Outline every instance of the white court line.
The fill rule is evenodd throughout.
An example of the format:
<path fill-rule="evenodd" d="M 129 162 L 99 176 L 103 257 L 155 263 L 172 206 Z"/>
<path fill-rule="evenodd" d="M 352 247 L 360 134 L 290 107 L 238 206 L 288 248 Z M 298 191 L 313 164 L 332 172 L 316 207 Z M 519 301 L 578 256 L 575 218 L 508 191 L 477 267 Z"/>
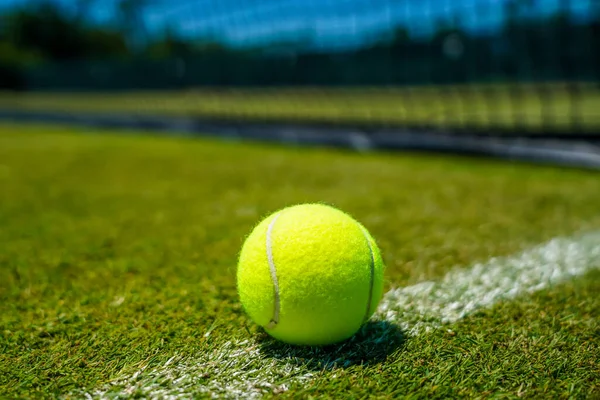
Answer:
<path fill-rule="evenodd" d="M 416 335 L 457 321 L 480 309 L 490 307 L 499 302 L 544 289 L 600 267 L 600 231 L 571 238 L 558 238 L 514 256 L 494 259 L 475 265 L 469 269 L 457 269 L 450 272 L 441 280 L 421 283 L 408 287 L 395 289 L 385 294 L 375 317 L 399 325 L 408 335 Z M 229 342 L 215 350 L 194 356 L 174 356 L 166 364 L 150 369 L 142 368 L 132 376 L 123 378 L 88 393 L 77 393 L 70 396 L 100 399 L 125 398 L 135 396 L 153 399 L 176 399 L 196 397 L 243 398 L 257 398 L 268 392 L 286 391 L 290 383 L 300 383 L 311 379 L 313 374 L 309 369 L 291 361 L 272 358 L 262 353 L 257 343 L 251 340 L 236 343 Z"/>

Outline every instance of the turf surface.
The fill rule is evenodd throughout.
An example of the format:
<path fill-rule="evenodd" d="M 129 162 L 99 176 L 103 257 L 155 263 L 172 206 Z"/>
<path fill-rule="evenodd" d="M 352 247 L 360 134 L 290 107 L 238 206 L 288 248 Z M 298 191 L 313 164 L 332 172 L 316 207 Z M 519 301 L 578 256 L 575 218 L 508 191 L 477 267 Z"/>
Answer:
<path fill-rule="evenodd" d="M 443 330 L 408 338 L 400 333 L 382 348 L 311 350 L 294 350 L 265 339 L 243 314 L 235 290 L 235 262 L 244 237 L 262 216 L 293 203 L 324 202 L 338 206 L 362 221 L 379 242 L 387 268 L 387 289 L 441 277 L 451 268 L 514 253 L 554 237 L 600 228 L 600 188 L 598 173 L 455 157 L 395 154 L 358 154 L 333 150 L 290 148 L 258 144 L 167 138 L 54 126 L 1 124 L 0 129 L 0 365 L 0 397 L 52 397 L 68 394 L 76 397 L 144 367 L 162 366 L 174 355 L 189 360 L 199 354 L 211 354 L 235 342 L 259 338 L 264 354 L 272 355 L 276 387 L 266 392 L 287 397 L 305 396 L 348 397 L 407 395 L 414 397 L 551 397 L 593 398 L 600 396 L 599 274 L 595 271 L 577 280 L 480 312 Z M 294 360 L 315 375 L 310 381 L 296 382 L 276 368 L 281 359 Z M 326 368 L 319 360 L 339 357 L 351 359 L 352 363 Z M 250 351 L 239 367 L 250 369 L 254 360 Z M 210 378 L 226 386 L 231 374 Z M 218 358 L 206 374 L 219 370 Z"/>
<path fill-rule="evenodd" d="M 594 84 L 577 84 L 569 85 L 552 83 L 548 84 L 504 84 L 406 87 L 401 88 L 279 88 L 166 91 L 162 92 L 95 93 L 0 93 L 0 108 L 41 111 L 123 113 L 174 116 L 190 116 L 241 120 L 314 122 L 319 123 L 386 125 L 407 125 L 450 128 L 485 129 L 494 128 L 510 131 L 528 131 L 547 134 L 573 131 L 596 133 L 600 132 L 600 119 L 597 111 L 600 107 L 600 92 Z"/>

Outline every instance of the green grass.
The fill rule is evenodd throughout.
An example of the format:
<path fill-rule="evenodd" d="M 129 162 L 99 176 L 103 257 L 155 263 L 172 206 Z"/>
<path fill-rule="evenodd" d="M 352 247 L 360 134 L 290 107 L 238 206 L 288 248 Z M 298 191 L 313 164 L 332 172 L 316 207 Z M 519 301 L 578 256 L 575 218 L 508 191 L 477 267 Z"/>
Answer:
<path fill-rule="evenodd" d="M 384 125 L 389 124 L 448 127 L 524 129 L 546 133 L 570 131 L 576 122 L 583 131 L 598 132 L 600 124 L 597 111 L 600 107 L 600 91 L 591 84 L 572 85 L 570 90 L 565 84 L 536 84 L 498 84 L 482 85 L 409 87 L 403 88 L 306 88 L 194 90 L 184 91 L 109 93 L 0 93 L 0 108 L 71 112 L 92 112 L 210 117 L 252 120 L 279 120 L 327 123 Z"/>
<path fill-rule="evenodd" d="M 386 289 L 441 277 L 451 268 L 510 254 L 555 237 L 600 228 L 598 173 L 457 157 L 375 153 L 363 154 L 323 149 L 288 148 L 270 145 L 132 135 L 57 126 L 1 124 L 0 131 L 0 397 L 52 397 L 96 388 L 145 366 L 158 367 L 175 355 L 186 360 L 227 347 L 227 343 L 259 338 L 265 354 L 272 356 L 274 375 L 280 362 L 291 359 L 316 375 L 308 382 L 289 381 L 289 391 L 278 394 L 284 397 L 353 397 L 405 395 L 417 398 L 477 397 L 592 398 L 600 396 L 600 297 L 600 276 L 596 271 L 575 281 L 477 313 L 445 329 L 410 338 L 400 337 L 381 354 L 368 346 L 362 353 L 351 346 L 320 351 L 292 350 L 267 340 L 244 315 L 235 291 L 235 263 L 244 237 L 263 215 L 290 204 L 313 201 L 331 203 L 357 217 L 377 239 L 387 266 Z M 354 356 L 351 365 L 324 369 L 319 358 L 333 359 Z M 280 384 L 290 378 L 282 372 Z"/>
<path fill-rule="evenodd" d="M 595 272 L 577 282 L 564 285 L 515 303 L 506 303 L 480 313 L 463 321 L 446 332 L 442 331 L 408 340 L 382 363 L 367 367 L 358 365 L 325 373 L 309 384 L 295 385 L 283 398 L 329 397 L 338 398 L 346 397 L 348 392 L 355 398 L 375 397 L 382 398 L 405 396 L 412 398 L 518 398 L 597 398 L 600 394 L 600 362 L 598 358 L 600 351 L 599 329 L 600 301 L 595 294 L 600 289 L 600 273 Z"/>

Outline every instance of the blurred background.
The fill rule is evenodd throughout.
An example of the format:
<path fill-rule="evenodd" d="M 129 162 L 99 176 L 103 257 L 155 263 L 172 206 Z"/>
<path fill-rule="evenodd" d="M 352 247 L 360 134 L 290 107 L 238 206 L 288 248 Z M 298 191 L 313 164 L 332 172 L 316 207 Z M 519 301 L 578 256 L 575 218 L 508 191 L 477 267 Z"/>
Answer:
<path fill-rule="evenodd" d="M 281 121 L 349 126 L 441 128 L 458 132 L 495 132 L 505 134 L 597 135 L 600 129 L 600 2 L 593 0 L 113 0 L 0 0 L 0 110 L 13 110 L 166 115 L 246 121 Z"/>

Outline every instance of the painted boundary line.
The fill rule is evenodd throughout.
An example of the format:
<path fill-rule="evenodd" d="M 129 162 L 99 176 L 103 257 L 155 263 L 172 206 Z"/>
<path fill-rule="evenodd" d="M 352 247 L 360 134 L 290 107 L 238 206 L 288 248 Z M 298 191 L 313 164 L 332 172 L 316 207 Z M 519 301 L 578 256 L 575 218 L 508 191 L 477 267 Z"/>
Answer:
<path fill-rule="evenodd" d="M 594 269 L 600 269 L 600 231 L 569 238 L 557 238 L 511 257 L 495 258 L 467 269 L 454 269 L 440 280 L 420 283 L 409 287 L 394 289 L 385 294 L 374 319 L 397 325 L 409 336 L 423 334 L 455 322 L 482 309 L 491 307 L 498 303 L 542 290 L 584 274 Z M 299 362 L 292 356 L 276 358 L 267 356 L 255 339 L 235 343 L 227 342 L 224 346 L 196 355 L 175 355 L 163 365 L 150 369 L 142 368 L 131 376 L 124 377 L 87 393 L 70 394 L 68 398 L 109 399 L 119 399 L 133 397 L 156 399 L 178 399 L 196 397 L 241 398 L 260 398 L 263 394 L 286 391 L 290 385 L 310 381 L 315 375 L 315 369 Z M 345 359 L 335 359 L 329 366 L 345 366 Z M 374 343 L 387 339 L 383 336 L 370 339 Z"/>
<path fill-rule="evenodd" d="M 184 117 L 176 118 L 147 116 L 87 114 L 72 114 L 56 112 L 39 112 L 15 110 L 0 110 L 0 119 L 21 122 L 50 122 L 82 125 L 97 128 L 126 128 L 168 133 L 173 135 L 182 134 L 198 136 L 208 136 L 229 139 L 246 139 L 298 145 L 311 145 L 347 148 L 359 151 L 382 150 L 420 151 L 482 156 L 529 162 L 600 170 L 600 146 L 591 144 L 592 138 L 591 134 L 589 141 L 564 141 L 547 139 L 487 137 L 462 134 L 458 135 L 428 131 L 420 131 L 405 129 L 377 129 L 367 132 L 363 129 L 309 126 L 289 124 L 272 124 L 235 121 L 219 123 Z M 600 138 L 596 138 L 595 142 L 600 144 Z"/>

